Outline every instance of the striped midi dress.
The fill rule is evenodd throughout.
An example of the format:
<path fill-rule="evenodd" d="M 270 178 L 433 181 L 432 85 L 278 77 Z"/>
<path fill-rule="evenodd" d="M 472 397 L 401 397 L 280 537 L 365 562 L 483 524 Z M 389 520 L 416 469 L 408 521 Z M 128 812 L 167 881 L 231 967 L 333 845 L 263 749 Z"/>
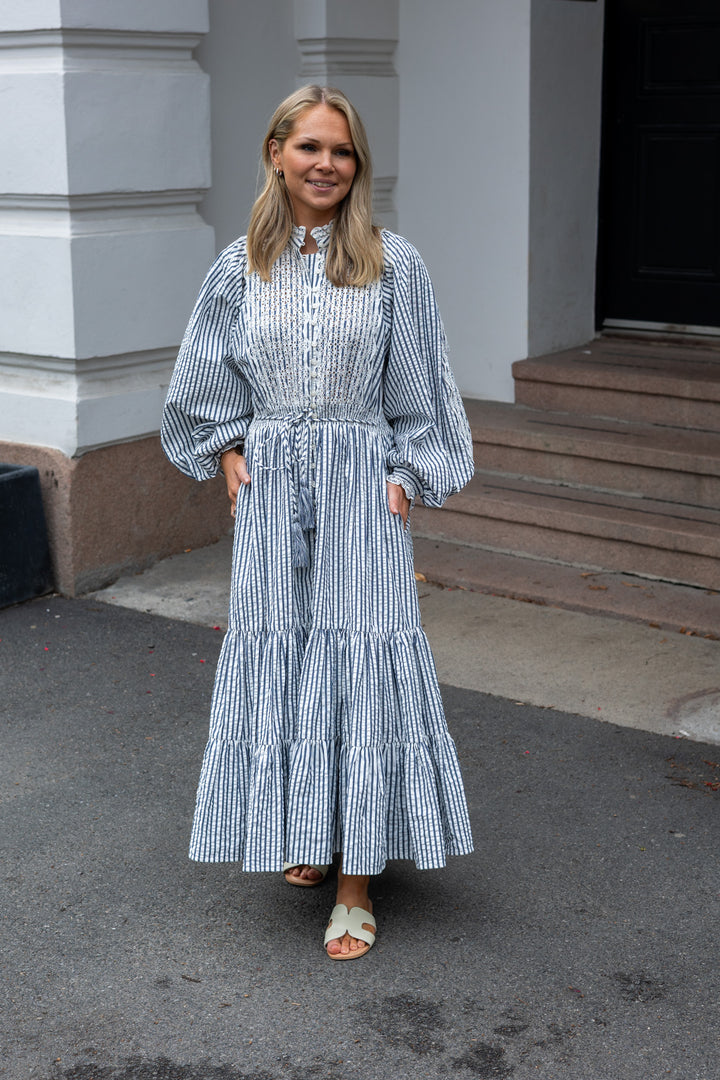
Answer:
<path fill-rule="evenodd" d="M 397 235 L 383 231 L 385 268 L 381 280 L 369 286 L 337 288 L 326 279 L 324 265 L 332 224 L 312 230 L 319 252 L 303 257 L 305 230 L 297 226 L 268 283 L 248 271 L 244 237 L 222 252 L 207 275 L 184 337 L 168 393 L 162 428 L 163 446 L 172 463 L 197 480 L 217 475 L 221 452 L 243 443 L 251 483 L 238 491 L 228 629 L 219 660 L 192 831 L 189 857 L 201 861 L 240 861 L 246 871 L 280 871 L 284 862 L 327 864 L 340 851 L 348 874 L 378 874 L 388 859 L 412 858 L 420 869 L 444 866 L 447 855 L 469 853 L 472 841 L 455 745 L 447 729 L 432 656 L 420 622 L 410 532 L 388 508 L 387 479 L 434 507 L 469 481 L 473 466 L 469 427 L 447 359 L 444 334 L 426 269 L 414 247 Z"/>

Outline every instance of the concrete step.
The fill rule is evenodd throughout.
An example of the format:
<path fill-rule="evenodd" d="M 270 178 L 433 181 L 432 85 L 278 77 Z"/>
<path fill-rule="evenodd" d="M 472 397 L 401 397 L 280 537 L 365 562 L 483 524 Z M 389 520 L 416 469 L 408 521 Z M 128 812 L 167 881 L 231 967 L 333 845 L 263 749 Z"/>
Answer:
<path fill-rule="evenodd" d="M 714 508 L 720 507 L 720 433 L 677 429 L 532 409 L 527 407 L 494 402 L 465 401 L 473 433 L 476 465 L 482 469 L 637 495 L 663 501 Z"/>
<path fill-rule="evenodd" d="M 487 549 L 414 536 L 415 565 L 419 578 L 419 590 L 422 598 L 423 582 L 451 588 L 509 598 L 527 603 L 613 617 L 642 623 L 690 636 L 700 636 L 720 642 L 720 592 L 605 570 L 586 570 L 563 563 L 501 553 Z"/>
<path fill-rule="evenodd" d="M 586 568 L 616 570 L 713 589 L 720 580 L 720 511 L 578 488 L 494 473 L 479 472 L 461 494 L 452 497 L 441 511 L 418 507 L 413 512 L 413 531 L 420 536 L 568 563 Z"/>
<path fill-rule="evenodd" d="M 602 337 L 580 348 L 515 362 L 513 369 L 516 402 L 534 408 L 702 430 L 720 432 L 720 350 L 681 347 L 660 341 L 650 343 Z"/>

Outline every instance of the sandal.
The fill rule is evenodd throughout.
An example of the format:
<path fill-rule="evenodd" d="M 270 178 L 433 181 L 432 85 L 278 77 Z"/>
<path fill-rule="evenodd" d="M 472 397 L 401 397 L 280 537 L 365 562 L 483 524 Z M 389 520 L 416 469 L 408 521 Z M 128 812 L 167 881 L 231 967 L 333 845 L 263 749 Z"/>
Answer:
<path fill-rule="evenodd" d="M 284 862 L 283 867 L 283 872 L 286 880 L 289 884 L 304 887 L 313 887 L 322 884 L 328 872 L 330 864 L 326 865 L 322 865 L 299 863 L 292 863 Z M 322 875 L 318 880 L 311 880 L 299 878 L 288 873 L 291 870 L 303 865 L 307 865 Z"/>
<path fill-rule="evenodd" d="M 376 921 L 371 913 L 357 906 L 349 910 L 344 904 L 337 904 L 332 911 L 329 925 L 325 933 L 324 940 L 325 948 L 330 941 L 342 938 L 346 932 L 352 937 L 366 943 L 364 948 L 360 948 L 348 953 L 331 954 L 326 952 L 329 958 L 333 960 L 349 960 L 361 957 L 367 953 L 375 942 L 375 933 L 364 928 L 364 923 L 372 926 L 376 931 Z"/>

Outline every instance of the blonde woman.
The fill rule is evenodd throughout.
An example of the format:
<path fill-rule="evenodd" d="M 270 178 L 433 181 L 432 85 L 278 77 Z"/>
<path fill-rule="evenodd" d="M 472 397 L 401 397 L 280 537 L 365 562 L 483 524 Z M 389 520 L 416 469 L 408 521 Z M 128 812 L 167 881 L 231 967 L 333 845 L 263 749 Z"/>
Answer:
<path fill-rule="evenodd" d="M 241 861 L 245 871 L 282 871 L 290 885 L 321 885 L 336 853 L 339 857 L 336 904 L 325 934 L 326 953 L 333 960 L 357 959 L 371 949 L 377 929 L 367 888 L 389 859 L 413 859 L 419 868 L 442 867 L 448 854 L 468 854 L 473 846 L 455 747 L 447 729 L 431 653 L 420 624 L 408 516 L 415 497 L 434 507 L 469 481 L 473 469 L 470 431 L 446 355 L 445 338 L 426 269 L 413 246 L 372 222 L 370 154 L 363 125 L 349 100 L 337 89 L 305 86 L 281 103 L 273 117 L 261 151 L 267 182 L 253 209 L 248 233 L 223 251 L 208 273 L 185 334 L 169 390 L 163 421 L 164 450 L 180 470 L 201 480 L 223 472 L 236 524 L 229 623 L 217 671 L 210 731 L 199 786 L 189 855 L 199 861 Z"/>

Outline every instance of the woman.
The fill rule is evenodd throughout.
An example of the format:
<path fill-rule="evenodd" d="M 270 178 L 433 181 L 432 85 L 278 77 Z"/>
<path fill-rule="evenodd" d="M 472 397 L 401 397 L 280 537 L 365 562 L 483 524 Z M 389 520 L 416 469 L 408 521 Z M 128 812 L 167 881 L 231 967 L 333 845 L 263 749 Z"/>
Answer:
<path fill-rule="evenodd" d="M 410 243 L 372 225 L 370 156 L 362 121 L 339 90 L 306 86 L 289 96 L 276 110 L 262 148 L 266 184 L 253 209 L 248 234 L 223 251 L 208 273 L 183 340 L 162 419 L 164 451 L 180 470 L 200 480 L 223 472 L 236 521 L 229 624 L 217 671 L 211 725 L 198 792 L 190 855 L 200 861 L 242 861 L 246 871 L 283 871 L 291 885 L 320 885 L 335 854 L 341 852 L 336 903 L 325 937 L 327 955 L 338 960 L 359 958 L 372 946 L 376 927 L 367 886 L 389 858 L 413 858 L 420 869 L 445 866 L 445 855 L 469 853 L 473 847 L 454 744 L 448 733 L 429 646 L 420 625 L 407 516 L 415 496 L 435 507 L 472 476 L 472 444 L 467 420 L 447 361 L 444 336 L 426 269 Z"/>

